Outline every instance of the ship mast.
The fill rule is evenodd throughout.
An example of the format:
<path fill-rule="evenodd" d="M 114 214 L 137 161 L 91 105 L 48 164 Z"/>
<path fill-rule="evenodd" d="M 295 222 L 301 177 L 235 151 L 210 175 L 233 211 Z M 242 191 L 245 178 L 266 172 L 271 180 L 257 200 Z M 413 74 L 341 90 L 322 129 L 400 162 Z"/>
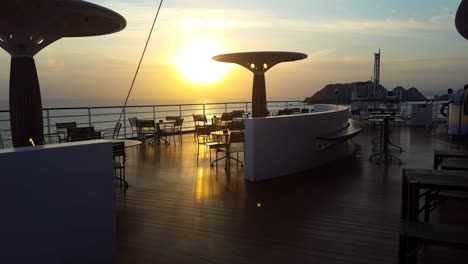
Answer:
<path fill-rule="evenodd" d="M 374 100 L 379 99 L 381 99 L 382 96 L 379 89 L 380 81 L 380 58 L 381 52 L 379 48 L 379 52 L 374 54 L 374 72 L 373 77 L 374 75 L 374 81 L 373 98 Z"/>

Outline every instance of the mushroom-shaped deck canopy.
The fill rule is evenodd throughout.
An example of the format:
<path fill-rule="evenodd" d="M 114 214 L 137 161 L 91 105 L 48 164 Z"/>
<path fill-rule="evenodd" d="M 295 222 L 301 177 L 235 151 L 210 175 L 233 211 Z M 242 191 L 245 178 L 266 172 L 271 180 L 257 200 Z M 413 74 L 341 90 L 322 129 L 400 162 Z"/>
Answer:
<path fill-rule="evenodd" d="M 300 60 L 307 58 L 306 54 L 294 52 L 274 51 L 260 51 L 258 52 L 250 52 L 234 53 L 218 55 L 213 57 L 214 60 L 221 62 L 236 63 L 244 67 L 254 73 L 252 95 L 252 117 L 263 117 L 267 116 L 268 110 L 267 111 L 266 95 L 265 72 L 274 66 L 279 63 Z"/>
<path fill-rule="evenodd" d="M 125 28 L 126 24 L 126 20 L 119 14 L 113 11 L 95 4 L 79 0 L 2 0 L 0 4 L 0 46 L 14 56 L 33 56 L 42 49 L 51 43 L 63 37 L 75 37 L 94 36 L 108 34 L 117 32 Z"/>
<path fill-rule="evenodd" d="M 307 58 L 306 54 L 294 52 L 274 51 L 261 51 L 259 52 L 246 52 L 225 54 L 214 56 L 213 59 L 217 61 L 222 62 L 236 63 L 250 70 L 255 73 L 264 73 L 275 65 L 282 62 L 286 62 L 300 60 Z"/>
<path fill-rule="evenodd" d="M 468 0 L 463 0 L 460 5 L 457 12 L 455 20 L 455 24 L 458 31 L 465 39 L 468 39 Z"/>

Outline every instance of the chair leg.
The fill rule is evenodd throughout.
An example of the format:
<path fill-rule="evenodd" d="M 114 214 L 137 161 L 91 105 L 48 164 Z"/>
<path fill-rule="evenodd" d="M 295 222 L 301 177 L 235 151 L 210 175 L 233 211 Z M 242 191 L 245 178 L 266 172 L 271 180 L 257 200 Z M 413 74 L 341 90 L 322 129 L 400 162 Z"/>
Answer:
<path fill-rule="evenodd" d="M 197 167 L 198 165 L 199 160 L 198 162 L 199 159 L 199 150 L 200 146 L 197 142 Z"/>
<path fill-rule="evenodd" d="M 122 170 L 123 171 L 123 175 L 124 187 L 127 188 L 128 186 L 128 181 L 127 183 L 126 178 L 125 165 Z"/>
<path fill-rule="evenodd" d="M 209 148 L 209 152 L 210 162 L 210 165 L 212 160 L 211 152 L 211 148 Z"/>

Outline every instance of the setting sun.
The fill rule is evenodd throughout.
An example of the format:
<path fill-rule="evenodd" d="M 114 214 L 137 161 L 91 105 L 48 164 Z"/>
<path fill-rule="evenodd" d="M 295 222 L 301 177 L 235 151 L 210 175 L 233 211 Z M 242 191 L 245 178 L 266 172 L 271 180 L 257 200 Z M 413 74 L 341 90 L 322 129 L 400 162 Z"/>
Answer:
<path fill-rule="evenodd" d="M 220 54 L 224 52 L 220 44 L 212 40 L 191 40 L 182 50 L 178 52 L 174 58 L 174 63 L 178 70 L 182 78 L 191 83 L 196 84 L 212 84 L 224 78 L 232 66 L 228 64 L 220 63 L 212 60 L 213 56 Z"/>

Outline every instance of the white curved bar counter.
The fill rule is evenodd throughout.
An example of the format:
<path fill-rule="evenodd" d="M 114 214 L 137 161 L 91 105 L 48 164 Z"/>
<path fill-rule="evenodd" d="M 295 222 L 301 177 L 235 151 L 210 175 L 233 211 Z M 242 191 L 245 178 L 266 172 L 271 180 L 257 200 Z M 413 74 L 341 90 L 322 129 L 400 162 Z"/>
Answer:
<path fill-rule="evenodd" d="M 246 137 L 245 142 L 245 159 L 246 179 L 252 181 L 258 181 L 302 172 L 321 165 L 332 160 L 338 159 L 354 151 L 354 146 L 346 141 L 336 144 L 331 145 L 325 149 L 317 147 L 319 143 L 316 138 L 321 135 L 334 132 L 346 126 L 349 113 L 349 108 L 344 106 L 326 105 L 314 105 L 314 113 L 270 117 L 245 119 L 245 126 Z"/>

